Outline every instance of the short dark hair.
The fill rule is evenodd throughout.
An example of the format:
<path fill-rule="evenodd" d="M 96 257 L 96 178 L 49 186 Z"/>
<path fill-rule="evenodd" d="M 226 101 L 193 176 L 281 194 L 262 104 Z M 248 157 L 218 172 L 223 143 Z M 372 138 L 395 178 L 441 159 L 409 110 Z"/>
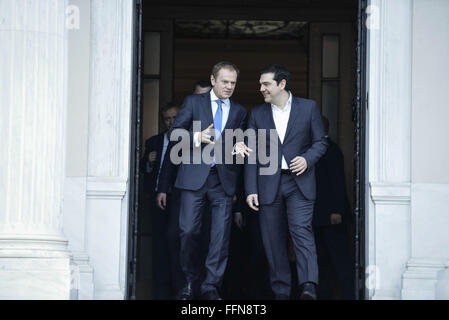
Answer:
<path fill-rule="evenodd" d="M 227 69 L 232 71 L 236 71 L 237 75 L 239 75 L 239 71 L 240 72 L 236 65 L 231 62 L 227 61 L 221 61 L 214 65 L 212 69 L 211 75 L 213 75 L 215 79 L 217 78 L 218 74 L 221 69 Z"/>
<path fill-rule="evenodd" d="M 264 68 L 260 71 L 260 75 L 268 73 L 272 73 L 274 74 L 273 79 L 276 81 L 277 85 L 283 80 L 287 81 L 286 82 L 285 90 L 290 90 L 290 72 L 284 67 L 280 65 L 275 64 Z"/>
<path fill-rule="evenodd" d="M 201 81 L 197 81 L 194 86 L 194 90 L 198 86 L 202 88 L 212 87 L 210 80 L 199 80 Z"/>
<path fill-rule="evenodd" d="M 163 117 L 163 113 L 167 112 L 170 109 L 175 108 L 179 109 L 179 106 L 176 104 L 172 102 L 169 102 L 165 104 L 161 109 L 161 117 Z"/>

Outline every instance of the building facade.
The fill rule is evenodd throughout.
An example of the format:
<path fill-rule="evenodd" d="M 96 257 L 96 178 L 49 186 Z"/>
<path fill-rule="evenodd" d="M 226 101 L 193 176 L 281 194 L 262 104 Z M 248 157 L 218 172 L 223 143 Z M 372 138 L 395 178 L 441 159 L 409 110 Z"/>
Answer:
<path fill-rule="evenodd" d="M 132 153 L 135 69 L 136 2 L 131 0 L 40 0 L 20 1 L 0 0 L 0 64 L 2 68 L 0 79 L 0 151 L 0 299 L 125 299 L 129 297 L 129 221 L 131 186 L 134 178 L 130 172 Z M 449 69 L 449 2 L 445 0 L 372 0 L 367 2 L 366 41 L 366 60 L 361 61 L 366 70 L 366 116 L 365 199 L 364 252 L 366 299 L 449 299 L 449 191 L 449 150 L 445 123 L 449 117 L 449 92 L 447 88 Z"/>

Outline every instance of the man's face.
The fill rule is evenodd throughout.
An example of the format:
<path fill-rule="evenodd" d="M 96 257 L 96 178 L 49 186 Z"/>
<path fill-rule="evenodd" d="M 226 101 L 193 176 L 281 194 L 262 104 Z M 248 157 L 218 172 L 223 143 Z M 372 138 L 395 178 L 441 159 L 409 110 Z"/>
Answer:
<path fill-rule="evenodd" d="M 262 94 L 264 98 L 265 102 L 270 103 L 277 98 L 285 87 L 285 80 L 280 81 L 279 86 L 277 83 L 273 78 L 274 78 L 274 73 L 265 73 L 260 76 L 260 91 Z"/>
<path fill-rule="evenodd" d="M 226 68 L 221 68 L 218 73 L 216 79 L 211 74 L 211 84 L 212 82 L 214 92 L 219 99 L 226 99 L 231 97 L 235 88 L 237 79 L 237 73 L 235 70 L 231 70 Z"/>
<path fill-rule="evenodd" d="M 167 130 L 169 130 L 174 121 L 176 116 L 178 112 L 178 108 L 173 107 L 164 112 L 163 113 L 163 120 Z"/>
<path fill-rule="evenodd" d="M 192 93 L 196 94 L 200 94 L 208 92 L 211 90 L 211 87 L 202 87 L 198 85 L 195 88 L 194 92 Z"/>

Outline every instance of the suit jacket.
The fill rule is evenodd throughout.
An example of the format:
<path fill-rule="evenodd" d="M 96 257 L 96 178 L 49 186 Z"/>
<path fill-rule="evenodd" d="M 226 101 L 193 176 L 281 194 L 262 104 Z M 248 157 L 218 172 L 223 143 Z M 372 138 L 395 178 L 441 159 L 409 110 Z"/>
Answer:
<path fill-rule="evenodd" d="M 317 162 L 315 171 L 316 175 L 317 190 L 314 213 L 313 220 L 313 225 L 317 227 L 326 226 L 330 226 L 330 215 L 333 213 L 338 213 L 342 215 L 343 223 L 350 219 L 349 209 L 349 203 L 347 198 L 344 171 L 344 161 L 342 152 L 338 145 L 328 138 L 329 147 L 321 159 Z"/>
<path fill-rule="evenodd" d="M 164 133 L 160 133 L 162 134 L 155 135 L 146 140 L 145 145 L 145 151 L 143 156 L 140 161 L 140 172 L 143 173 L 143 187 L 145 192 L 151 193 L 155 191 L 157 176 L 159 172 L 160 165 L 164 139 Z M 151 166 L 148 159 L 149 155 L 152 151 L 156 151 L 157 155 L 153 166 Z"/>
<path fill-rule="evenodd" d="M 190 157 L 188 163 L 183 162 L 179 166 L 176 177 L 175 187 L 182 189 L 195 191 L 200 189 L 205 183 L 210 171 L 211 165 L 203 162 L 202 156 L 197 164 L 193 163 L 194 144 L 193 139 L 194 134 L 193 129 L 193 121 L 201 121 L 201 131 L 207 128 L 213 121 L 210 92 L 187 96 L 170 130 L 169 135 L 176 129 L 180 128 L 188 130 L 190 142 Z M 232 148 L 237 141 L 235 137 L 227 143 L 224 129 L 246 129 L 247 115 L 247 110 L 234 101 L 230 100 L 230 109 L 228 119 L 220 137 L 222 144 L 223 164 L 216 163 L 216 166 L 219 178 L 225 192 L 229 196 L 235 195 L 237 177 L 241 173 L 242 165 L 236 163 L 236 156 L 232 156 Z M 165 181 L 169 180 L 173 173 L 175 166 L 170 160 L 170 153 L 176 141 L 169 143 L 169 149 L 165 157 L 159 185 L 159 191 L 164 192 Z M 231 157 L 232 164 L 225 164 L 224 157 Z M 200 144 L 201 152 L 208 144 Z M 225 145 L 229 148 L 225 150 Z"/>
<path fill-rule="evenodd" d="M 275 173 L 271 175 L 260 175 L 259 170 L 262 167 L 268 167 L 270 164 L 261 164 L 256 151 L 257 160 L 255 164 L 245 164 L 245 186 L 246 194 L 258 194 L 259 204 L 271 204 L 275 199 L 280 183 L 281 166 L 282 154 L 288 165 L 294 157 L 301 156 L 306 159 L 308 167 L 305 172 L 298 176 L 293 176 L 299 188 L 305 197 L 310 200 L 315 200 L 316 188 L 314 166 L 317 161 L 325 152 L 327 147 L 327 143 L 319 110 L 315 101 L 296 97 L 293 96 L 290 114 L 286 131 L 283 143 L 278 139 L 278 145 L 277 150 L 272 150 L 270 143 L 270 135 L 268 131 L 266 135 L 267 153 L 269 155 L 273 152 L 278 152 L 278 167 Z M 252 111 L 248 124 L 248 128 L 256 129 L 276 129 L 272 113 L 271 104 L 267 103 L 255 107 Z"/>

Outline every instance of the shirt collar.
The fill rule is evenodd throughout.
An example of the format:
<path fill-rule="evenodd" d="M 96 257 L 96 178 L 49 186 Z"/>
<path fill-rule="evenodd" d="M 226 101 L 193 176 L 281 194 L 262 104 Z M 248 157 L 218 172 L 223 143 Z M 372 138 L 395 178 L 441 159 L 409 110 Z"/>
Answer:
<path fill-rule="evenodd" d="M 211 102 L 216 104 L 215 100 L 220 100 L 216 95 L 213 90 L 213 88 L 210 92 L 211 100 Z M 225 106 L 225 107 L 229 107 L 230 105 L 230 99 L 228 98 L 226 99 L 221 99 L 221 100 L 223 103 L 222 107 Z"/>
<path fill-rule="evenodd" d="M 292 96 L 291 92 L 287 92 L 289 93 L 289 98 L 284 109 L 282 109 L 277 106 L 273 104 L 271 104 L 272 109 L 277 110 L 275 111 L 285 112 L 289 112 L 291 108 L 292 100 Z"/>

